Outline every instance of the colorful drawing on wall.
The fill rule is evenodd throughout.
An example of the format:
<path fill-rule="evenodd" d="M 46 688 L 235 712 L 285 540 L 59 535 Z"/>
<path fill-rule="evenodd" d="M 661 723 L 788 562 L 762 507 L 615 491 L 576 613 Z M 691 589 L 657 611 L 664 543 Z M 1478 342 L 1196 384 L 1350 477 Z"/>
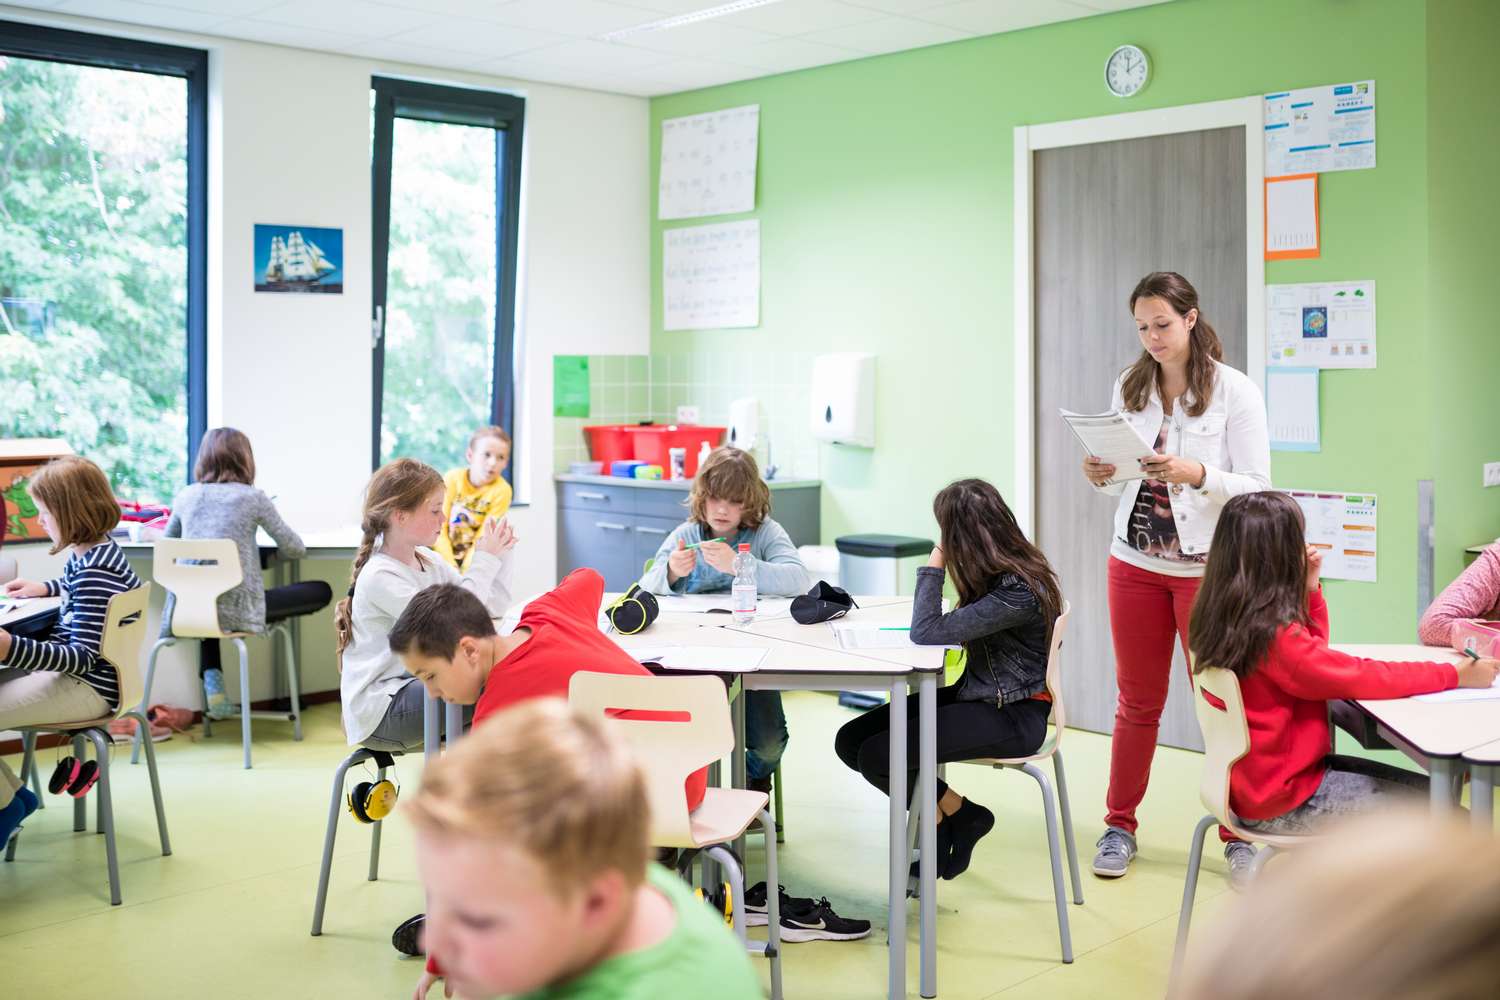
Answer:
<path fill-rule="evenodd" d="M 1326 306 L 1317 306 L 1302 308 L 1303 326 L 1303 338 L 1326 338 L 1328 334 L 1328 311 Z"/>
<path fill-rule="evenodd" d="M 0 509 L 4 512 L 3 536 L 12 539 L 30 539 L 40 535 L 44 540 L 46 536 L 38 521 L 39 511 L 27 490 L 29 474 L 15 475 L 7 487 L 0 491 Z"/>
<path fill-rule="evenodd" d="M 255 291 L 341 294 L 343 290 L 343 234 L 341 229 L 255 224 L 254 232 Z"/>

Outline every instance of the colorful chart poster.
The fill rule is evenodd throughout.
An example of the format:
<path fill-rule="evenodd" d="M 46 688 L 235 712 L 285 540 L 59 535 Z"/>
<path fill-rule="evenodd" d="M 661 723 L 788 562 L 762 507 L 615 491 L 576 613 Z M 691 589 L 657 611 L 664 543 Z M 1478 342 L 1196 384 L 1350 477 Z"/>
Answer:
<path fill-rule="evenodd" d="M 1306 524 L 1306 542 L 1323 552 L 1322 578 L 1377 583 L 1377 495 L 1319 491 L 1281 490 L 1293 498 L 1302 510 Z"/>
<path fill-rule="evenodd" d="M 1264 95 L 1265 177 L 1371 168 L 1376 167 L 1375 99 L 1375 81 L 1369 80 Z"/>
<path fill-rule="evenodd" d="M 1272 367 L 1309 367 L 1327 369 L 1368 369 L 1376 367 L 1376 310 L 1374 281 L 1270 285 L 1266 287 L 1266 310 L 1267 364 Z"/>

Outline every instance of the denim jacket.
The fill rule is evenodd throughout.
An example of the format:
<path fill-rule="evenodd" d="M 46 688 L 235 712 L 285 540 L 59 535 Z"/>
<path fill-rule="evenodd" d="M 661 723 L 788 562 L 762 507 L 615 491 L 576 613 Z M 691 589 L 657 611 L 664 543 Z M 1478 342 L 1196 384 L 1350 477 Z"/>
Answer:
<path fill-rule="evenodd" d="M 943 614 L 940 608 L 946 571 L 935 567 L 918 568 L 910 636 L 918 644 L 962 644 L 967 654 L 966 668 L 958 681 L 957 700 L 991 702 L 998 707 L 1030 698 L 1045 690 L 1049 629 L 1036 596 L 1027 584 L 1012 573 L 1002 574 L 982 598 Z"/>

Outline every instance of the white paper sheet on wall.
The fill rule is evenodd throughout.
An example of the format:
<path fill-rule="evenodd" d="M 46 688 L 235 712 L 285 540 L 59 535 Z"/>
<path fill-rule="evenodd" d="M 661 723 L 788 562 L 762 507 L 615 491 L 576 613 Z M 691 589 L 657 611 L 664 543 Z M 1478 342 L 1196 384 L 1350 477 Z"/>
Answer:
<path fill-rule="evenodd" d="M 689 330 L 756 327 L 759 323 L 760 267 L 760 229 L 758 219 L 739 222 L 668 229 L 663 232 L 663 329 L 668 330 Z"/>
<path fill-rule="evenodd" d="M 659 220 L 680 219 L 750 211 L 754 210 L 758 147 L 758 105 L 750 105 L 701 114 L 663 120 L 661 127 L 658 212 Z"/>
<path fill-rule="evenodd" d="M 1311 258 L 1320 256 L 1320 243 L 1318 209 L 1318 174 L 1268 178 L 1265 184 L 1265 240 L 1264 255 L 1266 260 Z"/>
<path fill-rule="evenodd" d="M 1319 370 L 1315 368 L 1273 368 L 1266 369 L 1266 402 L 1271 450 L 1320 452 Z"/>
<path fill-rule="evenodd" d="M 1268 365 L 1278 367 L 1312 367 L 1330 369 L 1376 367 L 1376 289 L 1374 280 L 1353 282 L 1268 285 L 1266 291 Z"/>
<path fill-rule="evenodd" d="M 1372 168 L 1376 166 L 1375 81 L 1367 80 L 1264 95 L 1265 176 L 1272 177 L 1295 174 Z"/>
<path fill-rule="evenodd" d="M 1306 524 L 1305 535 L 1307 542 L 1323 552 L 1322 578 L 1377 583 L 1377 495 L 1322 491 L 1281 490 L 1293 498 L 1302 510 Z"/>

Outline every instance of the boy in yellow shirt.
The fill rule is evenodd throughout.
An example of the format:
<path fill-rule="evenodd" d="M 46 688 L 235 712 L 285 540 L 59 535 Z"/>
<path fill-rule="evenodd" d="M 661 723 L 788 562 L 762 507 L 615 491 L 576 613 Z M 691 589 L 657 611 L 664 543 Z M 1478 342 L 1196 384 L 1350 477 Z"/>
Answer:
<path fill-rule="evenodd" d="M 706 996 L 721 1000 L 762 1000 L 763 989 L 742 945 L 680 878 L 648 859 L 648 809 L 644 779 L 625 745 L 598 722 L 574 713 L 561 698 L 535 698 L 500 712 L 481 724 L 428 769 L 413 803 L 402 807 L 416 828 L 418 868 L 430 902 L 425 937 L 430 964 L 412 996 L 421 1000 L 439 977 L 446 978 L 444 993 L 472 1000 L 506 997 L 530 1000 L 658 1000 Z"/>
<path fill-rule="evenodd" d="M 467 467 L 452 470 L 444 476 L 445 492 L 443 504 L 444 527 L 433 548 L 444 559 L 461 572 L 466 572 L 474 543 L 487 519 L 504 517 L 510 506 L 513 494 L 511 484 L 501 475 L 509 463 L 512 439 L 498 425 L 479 428 L 471 437 L 466 453 Z"/>

